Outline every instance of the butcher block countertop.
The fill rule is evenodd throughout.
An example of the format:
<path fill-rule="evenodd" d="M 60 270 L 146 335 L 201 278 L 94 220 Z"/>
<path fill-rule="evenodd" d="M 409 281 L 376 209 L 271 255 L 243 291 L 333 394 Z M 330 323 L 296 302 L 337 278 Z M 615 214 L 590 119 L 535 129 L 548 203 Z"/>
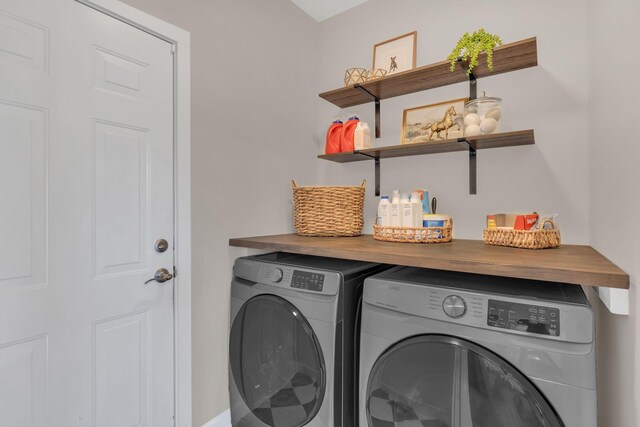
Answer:
<path fill-rule="evenodd" d="M 374 240 L 370 234 L 357 237 L 304 237 L 293 234 L 279 235 L 239 238 L 233 238 L 228 241 L 230 246 L 348 259 L 389 264 L 510 277 L 561 282 L 580 285 L 619 288 L 627 289 L 629 285 L 629 276 L 614 264 L 590 246 L 576 245 L 563 245 L 558 248 L 537 250 L 520 249 L 485 245 L 482 241 L 455 239 L 451 243 L 433 244 L 392 243 Z"/>

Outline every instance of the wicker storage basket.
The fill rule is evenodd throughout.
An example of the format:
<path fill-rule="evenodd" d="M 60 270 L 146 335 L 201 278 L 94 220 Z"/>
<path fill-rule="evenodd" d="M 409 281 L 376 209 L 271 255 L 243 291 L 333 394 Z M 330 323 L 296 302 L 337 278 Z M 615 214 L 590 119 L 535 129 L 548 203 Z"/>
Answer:
<path fill-rule="evenodd" d="M 380 226 L 374 224 L 374 239 L 382 241 L 405 243 L 444 243 L 452 241 L 452 220 L 449 220 L 446 226 L 442 227 L 418 227 L 420 228 L 404 227 Z"/>
<path fill-rule="evenodd" d="M 363 181 L 361 186 L 315 186 L 299 187 L 292 181 L 294 208 L 294 224 L 298 235 L 307 236 L 333 237 L 340 236 L 360 236 L 363 225 L 363 212 L 366 181 Z"/>
<path fill-rule="evenodd" d="M 523 230 L 501 229 L 485 229 L 483 233 L 483 239 L 485 244 L 490 245 L 504 246 L 531 249 L 538 249 L 559 247 L 561 242 L 559 230 L 555 229 L 551 230 Z"/>

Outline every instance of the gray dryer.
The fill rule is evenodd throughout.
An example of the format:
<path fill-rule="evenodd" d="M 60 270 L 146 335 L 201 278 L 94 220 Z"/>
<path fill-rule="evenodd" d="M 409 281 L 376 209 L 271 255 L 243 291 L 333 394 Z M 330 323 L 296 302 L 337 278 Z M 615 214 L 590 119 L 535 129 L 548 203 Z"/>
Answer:
<path fill-rule="evenodd" d="M 360 398 L 360 427 L 430 426 L 435 427 L 534 427 L 538 426 L 597 427 L 596 368 L 594 337 L 594 314 L 580 286 L 403 267 L 397 267 L 365 280 L 361 333 Z"/>

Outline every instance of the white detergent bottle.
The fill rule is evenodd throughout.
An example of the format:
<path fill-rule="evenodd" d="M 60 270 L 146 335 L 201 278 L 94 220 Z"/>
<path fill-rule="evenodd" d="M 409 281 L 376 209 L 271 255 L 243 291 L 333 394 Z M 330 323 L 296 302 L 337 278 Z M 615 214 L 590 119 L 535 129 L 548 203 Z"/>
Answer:
<path fill-rule="evenodd" d="M 423 227 L 423 210 L 421 198 L 419 192 L 414 192 L 411 197 L 412 219 L 413 227 Z"/>
<path fill-rule="evenodd" d="M 362 123 L 363 133 L 363 148 L 366 149 L 372 148 L 371 139 L 371 134 L 369 126 L 366 122 Z"/>
<path fill-rule="evenodd" d="M 354 149 L 356 150 L 360 150 L 364 149 L 364 128 L 363 130 L 362 122 L 358 122 L 354 131 Z"/>
<path fill-rule="evenodd" d="M 400 203 L 401 207 L 401 227 L 413 227 L 413 219 L 412 206 L 409 198 L 409 194 L 403 193 L 401 197 Z"/>
<path fill-rule="evenodd" d="M 388 196 L 382 196 L 379 202 L 378 207 L 377 225 L 382 226 L 390 226 L 390 206 L 391 204 Z"/>
<path fill-rule="evenodd" d="M 354 150 L 361 150 L 371 148 L 371 141 L 370 130 L 368 124 L 363 122 L 358 122 L 354 132 Z"/>
<path fill-rule="evenodd" d="M 390 221 L 389 225 L 393 227 L 400 227 L 402 223 L 401 222 L 400 198 L 400 194 L 398 190 L 394 190 L 391 202 L 389 206 L 389 215 Z"/>

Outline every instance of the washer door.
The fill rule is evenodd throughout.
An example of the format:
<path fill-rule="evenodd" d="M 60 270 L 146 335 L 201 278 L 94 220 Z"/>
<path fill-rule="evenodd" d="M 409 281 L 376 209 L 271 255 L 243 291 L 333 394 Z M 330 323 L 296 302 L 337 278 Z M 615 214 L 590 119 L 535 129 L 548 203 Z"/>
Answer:
<path fill-rule="evenodd" d="M 407 339 L 389 348 L 375 363 L 368 382 L 367 393 L 367 424 L 372 427 L 385 427 L 402 425 L 438 427 L 490 427 L 537 426 L 560 427 L 564 425 L 549 404 L 532 383 L 507 362 L 495 354 L 466 340 L 440 335 L 424 335 Z"/>
<path fill-rule="evenodd" d="M 230 364 L 233 377 L 237 387 L 249 410 L 266 425 L 273 427 L 297 427 L 305 425 L 315 416 L 320 408 L 325 393 L 325 369 L 323 355 L 316 336 L 310 325 L 295 306 L 280 297 L 269 295 L 261 295 L 251 299 L 244 304 L 233 321 L 230 337 Z"/>

